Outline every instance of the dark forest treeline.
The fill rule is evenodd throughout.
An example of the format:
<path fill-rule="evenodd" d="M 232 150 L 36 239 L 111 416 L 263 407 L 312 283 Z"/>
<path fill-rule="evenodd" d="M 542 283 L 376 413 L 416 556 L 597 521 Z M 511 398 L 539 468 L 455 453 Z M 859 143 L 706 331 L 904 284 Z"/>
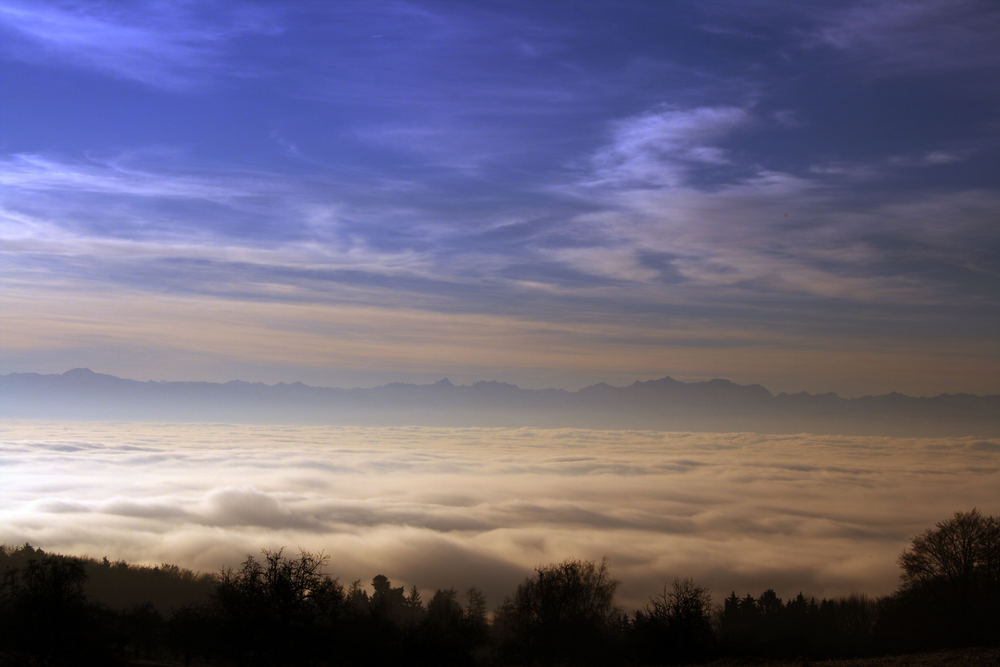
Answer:
<path fill-rule="evenodd" d="M 900 558 L 902 585 L 894 594 L 878 599 L 861 595 L 819 600 L 801 594 L 784 601 L 771 589 L 756 596 L 731 594 L 713 610 L 708 591 L 690 580 L 676 580 L 652 597 L 646 607 L 629 615 L 614 605 L 616 585 L 604 562 L 569 561 L 539 568 L 490 614 L 481 591 L 437 590 L 428 601 L 378 574 L 367 588 L 356 582 L 346 586 L 323 573 L 325 558 L 305 552 L 293 558 L 279 551 L 248 557 L 239 568 L 202 576 L 173 566 L 147 567 L 49 554 L 29 546 L 0 548 L 0 665 L 128 664 L 140 661 L 180 664 L 265 665 L 646 665 L 699 662 L 717 658 L 810 658 L 856 657 L 965 646 L 1000 644 L 1000 519 L 972 511 L 940 523 L 914 539 Z"/>

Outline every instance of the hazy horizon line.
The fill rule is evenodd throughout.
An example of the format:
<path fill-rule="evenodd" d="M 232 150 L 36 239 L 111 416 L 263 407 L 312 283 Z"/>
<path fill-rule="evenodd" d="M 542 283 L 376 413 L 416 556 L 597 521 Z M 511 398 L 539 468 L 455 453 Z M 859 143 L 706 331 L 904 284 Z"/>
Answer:
<path fill-rule="evenodd" d="M 346 386 L 309 384 L 300 380 L 270 382 L 237 378 L 225 380 L 193 379 L 137 379 L 94 370 L 85 366 L 77 366 L 62 372 L 12 371 L 0 374 L 0 377 L 15 375 L 62 376 L 77 372 L 86 372 L 127 381 L 162 384 L 175 383 L 223 384 L 240 383 L 270 387 L 301 385 L 314 389 L 353 390 L 371 390 L 394 385 L 427 386 L 446 383 L 455 387 L 471 387 L 481 384 L 507 385 L 524 391 L 561 391 L 569 393 L 577 393 L 588 388 L 603 385 L 618 389 L 623 389 L 634 385 L 669 380 L 686 385 L 723 382 L 742 387 L 761 387 L 773 397 L 787 395 L 835 396 L 844 399 L 853 399 L 896 395 L 912 398 L 933 398 L 945 396 L 968 396 L 987 397 L 1000 396 L 1000 393 L 977 393 L 968 391 L 944 392 L 933 394 L 909 394 L 896 390 L 880 393 L 875 392 L 844 394 L 834 391 L 821 391 L 802 389 L 795 391 L 773 391 L 762 383 L 740 383 L 725 377 L 712 377 L 696 378 L 666 374 L 644 379 L 637 378 L 628 384 L 617 384 L 599 379 L 576 388 L 553 386 L 526 386 L 501 380 L 482 378 L 468 383 L 454 382 L 446 375 L 442 375 L 438 380 L 425 382 L 415 381 L 393 380 L 379 384 Z"/>

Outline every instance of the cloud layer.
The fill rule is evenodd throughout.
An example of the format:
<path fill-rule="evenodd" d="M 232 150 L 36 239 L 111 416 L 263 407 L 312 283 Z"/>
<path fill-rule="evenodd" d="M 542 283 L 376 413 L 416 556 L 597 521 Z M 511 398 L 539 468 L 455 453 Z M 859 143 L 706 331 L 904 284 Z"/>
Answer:
<path fill-rule="evenodd" d="M 1000 124 L 1000 7 L 990 0 L 812 3 L 441 3 L 434 0 L 334 3 L 0 1 L 0 314 L 0 371 L 59 372 L 82 366 L 135 379 L 303 381 L 316 385 L 369 386 L 391 381 L 500 380 L 531 387 L 722 377 L 779 391 L 1000 393 Z M 609 558 L 627 604 L 639 605 L 672 576 L 693 576 L 718 594 L 774 587 L 782 593 L 886 592 L 896 584 L 896 557 L 910 536 L 971 505 L 996 513 L 1000 443 L 994 441 L 487 429 L 356 429 L 15 423 L 0 425 L 0 542 L 32 541 L 45 548 L 214 569 L 265 546 L 325 550 L 341 580 L 368 579 L 378 570 L 407 585 L 485 587 L 495 605 L 534 566 L 568 557 Z"/>
<path fill-rule="evenodd" d="M 911 537 L 956 511 L 974 507 L 996 513 L 995 489 L 1000 481 L 1000 443 L 971 439 L 950 440 L 566 430 L 278 427 L 18 423 L 4 425 L 0 440 L 0 543 L 31 542 L 47 549 L 151 562 L 168 561 L 208 571 L 231 564 L 264 546 L 322 550 L 331 556 L 330 573 L 346 581 L 370 578 L 379 571 L 400 582 L 426 588 L 480 585 L 496 605 L 535 566 L 569 557 L 607 558 L 622 583 L 622 603 L 637 606 L 673 576 L 692 576 L 718 596 L 773 587 L 783 594 L 885 593 L 895 587 L 898 575 L 895 559 Z"/>
<path fill-rule="evenodd" d="M 1000 262 L 997 101 L 997 4 L 982 0 L 784 6 L 742 2 L 634 4 L 455 6 L 434 1 L 337 3 L 28 2 L 0 0 L 0 73 L 7 88 L 0 126 L 0 275 L 5 326 L 0 332 L 1 370 L 56 372 L 79 366 L 140 378 L 293 381 L 330 385 L 453 377 L 566 387 L 669 374 L 695 380 L 720 375 L 781 390 L 874 393 L 998 392 Z M 450 339 L 447 325 L 376 327 L 346 309 L 360 304 L 409 322 L 470 318 L 499 324 L 485 354 L 457 362 L 453 348 L 472 350 L 488 336 Z M 121 311 L 81 323 L 75 303 L 105 298 Z M 309 342 L 277 355 L 270 349 L 281 336 Z M 204 312 L 236 313 L 221 326 L 207 328 Z M 184 336 L 150 335 L 166 319 Z M 297 307 L 315 314 L 281 321 Z"/>

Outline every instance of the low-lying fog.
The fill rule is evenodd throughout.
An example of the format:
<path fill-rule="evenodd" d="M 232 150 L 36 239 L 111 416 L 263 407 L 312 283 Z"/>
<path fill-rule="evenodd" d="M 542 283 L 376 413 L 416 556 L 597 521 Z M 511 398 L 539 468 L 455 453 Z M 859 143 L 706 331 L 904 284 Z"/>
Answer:
<path fill-rule="evenodd" d="M 869 437 L 474 428 L 370 428 L 8 422 L 0 428 L 0 544 L 32 543 L 48 550 L 148 563 L 171 562 L 204 571 L 235 564 L 261 547 L 320 550 L 330 556 L 328 571 L 344 583 L 384 573 L 395 583 L 423 588 L 480 586 L 494 607 L 534 566 L 569 558 L 608 559 L 612 574 L 622 582 L 617 600 L 625 607 L 640 606 L 668 580 L 688 576 L 709 587 L 718 603 L 730 590 L 758 593 L 771 586 L 782 595 L 890 592 L 898 582 L 897 556 L 911 537 L 957 511 L 977 506 L 990 514 L 1000 509 L 1000 442 L 977 439 L 901 439 Z"/>

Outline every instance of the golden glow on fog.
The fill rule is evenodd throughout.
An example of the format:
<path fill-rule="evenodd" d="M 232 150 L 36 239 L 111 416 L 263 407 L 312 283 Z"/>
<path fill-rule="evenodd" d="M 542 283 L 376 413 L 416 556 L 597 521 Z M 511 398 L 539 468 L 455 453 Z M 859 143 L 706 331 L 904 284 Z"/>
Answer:
<path fill-rule="evenodd" d="M 149 562 L 170 561 L 208 571 L 234 562 L 264 546 L 322 550 L 331 555 L 331 573 L 347 581 L 384 572 L 393 579 L 426 587 L 482 585 L 494 603 L 534 566 L 568 557 L 609 558 L 625 603 L 638 604 L 667 578 L 690 575 L 720 593 L 771 586 L 787 593 L 885 592 L 896 585 L 896 557 L 910 536 L 957 510 L 997 511 L 995 490 L 1000 487 L 1000 443 L 973 439 L 903 439 L 830 436 L 779 436 L 575 430 L 293 427 L 14 423 L 0 431 L 0 543 L 33 543 L 53 550 Z"/>

